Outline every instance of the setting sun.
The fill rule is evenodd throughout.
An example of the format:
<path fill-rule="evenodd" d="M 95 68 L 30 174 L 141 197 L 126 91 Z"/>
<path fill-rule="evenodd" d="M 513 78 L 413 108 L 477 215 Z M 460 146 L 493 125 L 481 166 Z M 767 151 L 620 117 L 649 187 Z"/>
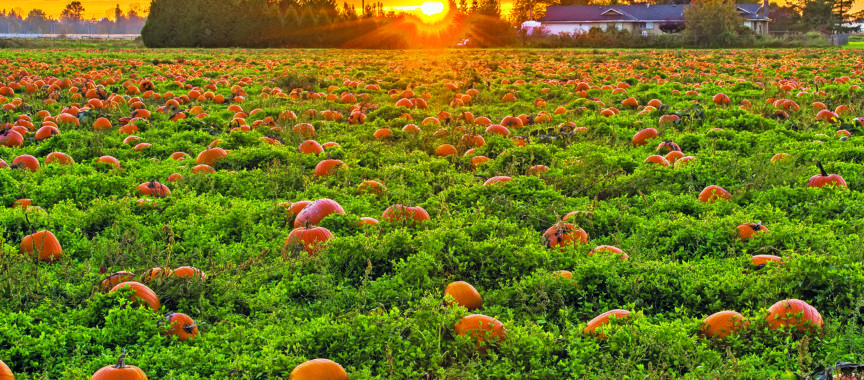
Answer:
<path fill-rule="evenodd" d="M 444 4 L 440 2 L 425 2 L 419 7 L 422 13 L 427 16 L 431 16 L 442 13 L 444 10 Z"/>

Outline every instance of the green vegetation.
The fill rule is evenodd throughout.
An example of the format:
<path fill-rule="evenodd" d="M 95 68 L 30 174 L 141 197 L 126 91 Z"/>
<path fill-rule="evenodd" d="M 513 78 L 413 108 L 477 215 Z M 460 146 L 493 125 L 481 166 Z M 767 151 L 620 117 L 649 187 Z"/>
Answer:
<path fill-rule="evenodd" d="M 2 122 L 8 130 L 26 114 L 35 124 L 20 148 L 0 146 L 0 157 L 9 165 L 26 153 L 39 159 L 39 171 L 0 167 L 0 355 L 18 379 L 85 379 L 127 350 L 126 362 L 142 369 L 152 379 L 285 379 L 300 362 L 325 357 L 342 365 L 352 379 L 437 379 L 688 378 L 781 379 L 830 373 L 837 362 L 864 363 L 864 124 L 860 52 L 852 50 L 579 51 L 469 50 L 450 51 L 190 50 L 53 51 L 0 50 Z M 345 210 L 320 221 L 335 236 L 315 256 L 286 245 L 294 217 L 280 203 L 325 198 L 336 200 Z M 808 302 L 825 317 L 822 333 L 769 329 L 767 308 L 790 297 Z M 480 355 L 468 337 L 454 334 L 456 321 L 472 312 L 493 316 L 506 327 L 506 339 Z M 129 301 L 129 291 L 102 293 L 99 282 L 121 269 L 133 273 L 159 296 L 159 312 Z M 703 318 L 721 310 L 735 310 L 749 320 L 749 327 L 723 340 L 705 339 L 700 332 Z M 36 230 L 51 230 L 62 246 L 63 256 L 51 264 L 19 252 L 22 239 Z M 584 211 L 568 221 L 586 232 L 589 242 L 551 250 L 541 238 L 545 230 L 572 211 Z M 474 311 L 442 302 L 444 289 L 452 281 L 467 281 L 483 296 L 483 307 Z M 196 320 L 199 336 L 184 342 L 166 334 L 164 313 L 181 312 Z M 418 225 L 383 220 L 382 213 L 393 204 L 421 206 L 431 219 Z M 676 143 L 692 162 L 665 166 L 644 163 L 665 139 Z M 589 320 L 611 309 L 628 309 L 631 318 L 612 322 L 603 339 L 583 332 Z M 193 173 L 194 159 L 212 143 L 231 152 L 209 173 Z M 508 123 L 509 137 L 485 131 L 487 126 L 469 122 L 464 111 L 498 124 L 506 116 L 528 115 L 523 129 Z M 299 154 L 301 122 L 314 126 L 314 141 L 339 143 L 320 154 Z M 808 178 L 819 173 L 814 160 L 844 178 L 849 187 L 808 188 Z M 207 279 L 168 277 L 141 279 L 149 269 L 195 266 Z M 171 188 L 168 197 L 142 196 L 134 188 L 153 179 Z M 702 203 L 698 193 L 711 184 L 730 190 L 730 200 Z M 316 165 L 327 158 L 342 160 L 347 167 L 325 178 L 313 175 Z M 59 134 L 36 141 L 44 109 L 57 121 Z M 736 236 L 736 225 L 759 222 L 769 229 L 745 240 Z M 60 116 L 88 103 L 86 90 L 105 107 L 78 111 L 77 124 Z M 633 135 L 651 126 L 661 135 L 634 148 Z M 600 244 L 621 248 L 630 258 L 588 253 Z M 64 152 L 76 161 L 71 166 L 45 162 L 49 153 Z M 387 188 L 380 195 L 357 188 L 365 180 L 378 180 Z M 779 255 L 783 261 L 755 267 L 752 255 Z M 396 107 L 401 98 L 424 98 L 427 108 Z M 441 157 L 434 153 L 443 143 L 455 146 L 459 155 Z M 133 141 L 117 129 L 125 122 L 138 128 Z M 464 155 L 475 131 L 486 142 Z M 107 154 L 120 160 L 121 170 L 96 160 Z M 360 227 L 360 217 L 376 217 L 381 225 Z M 511 176 L 510 182 L 482 185 L 492 176 Z M 110 120 L 111 128 L 93 131 L 99 117 Z M 838 115 L 824 119 L 817 101 Z M 12 207 L 17 199 L 32 199 L 31 207 Z M 472 171 L 472 156 L 490 159 Z M 673 114 L 681 120 L 657 124 L 661 116 Z M 184 162 L 169 158 L 176 151 L 190 154 Z M 382 127 L 391 130 L 388 138 L 372 137 Z M 153 116 L 132 109 L 137 99 Z M 419 126 L 418 134 L 401 130 L 408 123 Z M 654 98 L 663 102 L 653 110 L 645 106 Z M 532 176 L 535 164 L 549 170 Z M 771 162 L 777 152 L 790 157 Z"/>

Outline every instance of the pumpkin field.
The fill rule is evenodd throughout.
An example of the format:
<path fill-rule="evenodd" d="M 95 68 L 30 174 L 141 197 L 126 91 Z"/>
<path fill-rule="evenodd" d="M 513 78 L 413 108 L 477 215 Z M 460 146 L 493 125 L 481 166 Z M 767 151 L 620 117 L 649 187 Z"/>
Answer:
<path fill-rule="evenodd" d="M 793 50 L 457 50 L 423 51 L 282 50 L 11 49 L 0 55 L 0 379 L 766 379 L 862 379 L 864 358 L 864 53 L 855 49 Z"/>

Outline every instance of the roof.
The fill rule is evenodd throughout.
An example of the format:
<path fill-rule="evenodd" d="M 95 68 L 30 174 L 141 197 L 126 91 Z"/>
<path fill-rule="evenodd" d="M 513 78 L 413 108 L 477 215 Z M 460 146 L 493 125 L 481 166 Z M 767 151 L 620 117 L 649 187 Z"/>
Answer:
<path fill-rule="evenodd" d="M 660 5 L 624 5 L 602 6 L 598 5 L 578 6 L 547 6 L 546 16 L 537 20 L 543 22 L 577 22 L 618 21 L 684 21 L 683 9 L 689 5 L 667 4 Z M 758 12 L 762 8 L 762 4 L 737 4 L 740 14 L 748 19 L 765 19 Z"/>

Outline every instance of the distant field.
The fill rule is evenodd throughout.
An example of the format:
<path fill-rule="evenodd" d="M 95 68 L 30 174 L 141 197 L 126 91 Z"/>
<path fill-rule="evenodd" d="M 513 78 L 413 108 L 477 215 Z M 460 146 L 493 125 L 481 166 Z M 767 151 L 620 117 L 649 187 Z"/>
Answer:
<path fill-rule="evenodd" d="M 864 49 L 864 41 L 850 41 L 848 45 L 844 46 L 844 48 L 855 49 Z"/>
<path fill-rule="evenodd" d="M 96 50 L 89 44 L 77 49 L 0 49 L 0 315 L 0 358 L 20 380 L 88 379 L 99 368 L 115 364 L 125 348 L 125 361 L 159 380 L 285 380 L 302 363 L 319 357 L 336 361 L 353 379 L 433 380 L 514 379 L 823 379 L 837 362 L 864 363 L 864 94 L 859 52 L 841 49 L 725 50 L 476 50 L 418 51 L 130 49 Z M 329 379 L 346 379 L 334 364 Z M 325 379 L 294 374 L 293 380 Z"/>

